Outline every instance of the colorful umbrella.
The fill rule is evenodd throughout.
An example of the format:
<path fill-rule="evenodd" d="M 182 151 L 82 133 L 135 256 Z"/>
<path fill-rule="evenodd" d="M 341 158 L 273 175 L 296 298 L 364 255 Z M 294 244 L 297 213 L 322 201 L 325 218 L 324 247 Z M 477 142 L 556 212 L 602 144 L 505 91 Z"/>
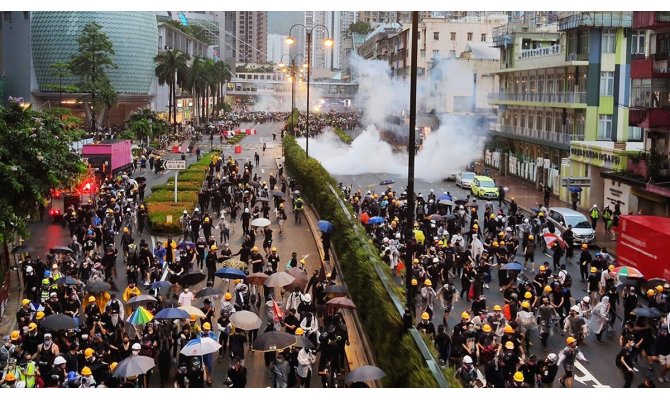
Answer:
<path fill-rule="evenodd" d="M 613 269 L 614 272 L 620 277 L 631 278 L 642 278 L 644 277 L 642 273 L 640 271 L 635 268 L 627 266 L 621 266 Z"/>
<path fill-rule="evenodd" d="M 247 264 L 239 260 L 235 259 L 229 259 L 225 261 L 222 264 L 223 267 L 228 267 L 240 269 L 244 269 L 247 268 Z"/>
<path fill-rule="evenodd" d="M 150 321 L 154 318 L 153 314 L 140 305 L 131 315 L 127 321 L 133 325 L 144 325 Z"/>
<path fill-rule="evenodd" d="M 189 341 L 182 349 L 180 353 L 186 356 L 201 356 L 213 353 L 219 350 L 222 346 L 218 342 L 211 338 L 206 336 L 204 337 L 197 337 Z"/>
<path fill-rule="evenodd" d="M 369 221 L 370 218 L 367 212 L 363 212 L 359 217 L 360 222 L 365 225 L 367 225 Z"/>
<path fill-rule="evenodd" d="M 547 247 L 552 248 L 554 245 L 554 243 L 558 242 L 560 246 L 564 249 L 568 248 L 566 242 L 555 234 L 551 233 L 545 233 L 543 236 L 544 240 L 547 245 Z"/>
<path fill-rule="evenodd" d="M 190 241 L 183 241 L 179 243 L 178 248 L 179 249 L 187 249 L 185 250 L 191 249 L 195 249 L 196 247 L 195 243 L 194 243 Z"/>

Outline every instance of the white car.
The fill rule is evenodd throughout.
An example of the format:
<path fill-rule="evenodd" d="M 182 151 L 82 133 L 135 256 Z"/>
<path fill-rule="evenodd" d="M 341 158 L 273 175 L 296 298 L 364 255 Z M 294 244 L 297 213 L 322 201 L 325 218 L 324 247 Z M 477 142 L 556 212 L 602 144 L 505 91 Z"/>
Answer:
<path fill-rule="evenodd" d="M 455 181 L 457 177 L 458 172 L 456 171 L 447 172 L 447 173 L 444 179 L 444 180 L 449 181 Z"/>
<path fill-rule="evenodd" d="M 457 174 L 456 179 L 456 185 L 462 188 L 464 188 L 469 189 L 472 182 L 476 175 L 474 172 L 461 171 Z"/>

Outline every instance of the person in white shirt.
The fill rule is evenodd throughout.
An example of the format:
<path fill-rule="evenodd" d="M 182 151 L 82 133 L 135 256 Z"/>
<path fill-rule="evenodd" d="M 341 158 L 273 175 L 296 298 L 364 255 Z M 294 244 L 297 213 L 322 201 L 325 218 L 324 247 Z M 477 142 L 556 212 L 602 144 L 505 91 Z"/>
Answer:
<path fill-rule="evenodd" d="M 193 302 L 194 297 L 193 293 L 190 292 L 188 287 L 185 287 L 180 295 L 178 300 L 179 306 L 191 306 L 192 300 Z"/>

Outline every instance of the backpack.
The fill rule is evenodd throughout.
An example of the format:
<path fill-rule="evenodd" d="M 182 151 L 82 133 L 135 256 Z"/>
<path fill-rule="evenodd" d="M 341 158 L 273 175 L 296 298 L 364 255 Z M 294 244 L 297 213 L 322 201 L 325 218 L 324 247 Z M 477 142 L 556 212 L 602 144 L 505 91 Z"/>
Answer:
<path fill-rule="evenodd" d="M 572 279 L 570 275 L 569 275 L 566 271 L 564 280 L 563 285 L 564 286 L 568 288 L 570 288 L 572 284 Z"/>

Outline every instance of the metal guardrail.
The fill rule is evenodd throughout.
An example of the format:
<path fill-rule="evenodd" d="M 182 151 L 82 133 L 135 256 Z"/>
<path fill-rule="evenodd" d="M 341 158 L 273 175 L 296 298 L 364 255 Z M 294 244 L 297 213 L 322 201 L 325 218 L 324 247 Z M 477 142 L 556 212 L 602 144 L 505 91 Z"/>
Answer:
<path fill-rule="evenodd" d="M 434 358 L 427 345 L 418 331 L 414 328 L 410 328 L 409 333 L 416 344 L 423 357 L 426 364 L 440 388 L 449 388 L 450 386 L 440 368 L 439 364 Z M 400 316 L 402 316 L 405 309 L 403 303 L 394 291 L 391 285 L 395 284 L 388 277 L 371 255 L 375 252 L 366 240 L 364 244 L 370 254 L 369 258 L 375 268 L 377 274 L 394 305 Z M 340 206 L 345 214 L 352 223 L 352 226 L 355 232 L 361 233 L 361 228 L 356 219 L 351 214 L 335 189 L 329 183 L 328 187 L 337 199 Z"/>
<path fill-rule="evenodd" d="M 507 101 L 521 101 L 534 102 L 557 103 L 569 103 L 586 104 L 586 92 L 551 92 L 529 93 L 507 92 L 494 92 L 487 95 L 488 100 Z"/>

